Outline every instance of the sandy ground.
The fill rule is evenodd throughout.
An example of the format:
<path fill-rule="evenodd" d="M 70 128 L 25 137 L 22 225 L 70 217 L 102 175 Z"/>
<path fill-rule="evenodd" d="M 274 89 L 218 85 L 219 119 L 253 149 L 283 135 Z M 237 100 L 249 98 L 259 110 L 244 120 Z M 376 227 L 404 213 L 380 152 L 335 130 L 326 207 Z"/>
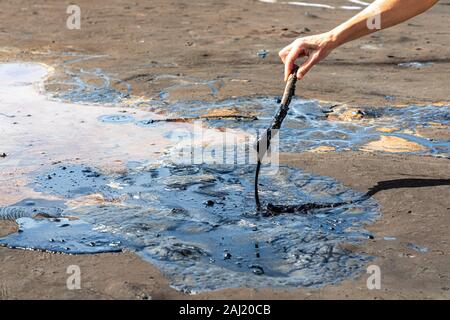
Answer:
<path fill-rule="evenodd" d="M 92 1 L 76 1 L 82 11 L 81 31 L 65 29 L 66 3 L 54 0 L 42 0 L 31 3 L 23 0 L 2 1 L 0 16 L 3 22 L 0 31 L 0 60 L 32 60 L 53 62 L 54 58 L 50 53 L 73 52 L 106 55 L 102 58 L 83 62 L 82 67 L 99 67 L 121 79 L 130 79 L 136 94 L 154 95 L 166 84 L 152 80 L 160 73 L 184 76 L 196 76 L 206 80 L 221 79 L 223 85 L 216 98 L 268 94 L 282 94 L 282 70 L 277 52 L 299 36 L 325 32 L 352 15 L 355 11 L 297 7 L 281 4 L 266 4 L 256 0 L 168 1 L 163 0 L 135 1 L 112 0 L 100 5 Z M 395 104 L 448 100 L 447 75 L 450 69 L 449 49 L 450 21 L 448 17 L 450 10 L 449 0 L 441 0 L 432 10 L 402 25 L 345 45 L 331 55 L 303 81 L 297 93 L 304 97 L 359 104 L 384 104 L 386 95 L 395 97 Z M 173 98 L 205 98 L 203 89 L 173 92 Z M 432 66 L 417 70 L 398 67 L 398 63 L 410 61 L 434 62 Z M 350 4 L 342 0 L 323 0 L 324 4 Z M 263 60 L 256 55 L 259 50 L 268 50 L 268 56 Z"/>
<path fill-rule="evenodd" d="M 282 69 L 277 54 L 278 50 L 299 36 L 326 31 L 355 12 L 353 11 L 303 8 L 278 4 L 267 4 L 252 0 L 134 1 L 113 0 L 101 5 L 93 1 L 78 1 L 83 17 L 81 30 L 68 30 L 65 26 L 67 3 L 59 1 L 9 1 L 3 1 L 0 10 L 0 61 L 32 61 L 45 62 L 58 68 L 59 58 L 63 53 L 72 52 L 106 56 L 73 64 L 68 68 L 101 68 L 108 73 L 131 84 L 135 95 L 154 96 L 162 89 L 178 83 L 187 77 L 196 77 L 206 80 L 218 80 L 218 92 L 214 97 L 202 86 L 179 87 L 171 91 L 170 99 L 218 99 L 234 96 L 263 95 L 279 95 L 283 90 Z M 450 165 L 448 159 L 373 153 L 330 153 L 285 154 L 282 162 L 319 174 L 334 177 L 353 189 L 372 192 L 382 207 L 383 218 L 368 228 L 376 237 L 355 249 L 377 257 L 373 264 L 380 266 L 382 274 L 382 289 L 369 291 L 366 286 L 366 274 L 338 285 L 317 289 L 272 290 L 236 289 L 186 296 L 170 288 L 167 281 L 158 270 L 131 253 L 72 256 L 0 248 L 0 298 L 129 298 L 133 299 L 198 298 L 262 298 L 319 299 L 340 298 L 387 299 L 419 298 L 450 299 L 450 271 L 448 238 L 450 201 Z M 409 104 L 448 101 L 449 70 L 450 1 L 443 0 L 428 13 L 400 26 L 346 45 L 334 53 L 303 80 L 298 89 L 299 96 L 359 105 Z M 66 289 L 67 267 L 72 264 L 79 265 L 82 272 L 82 289 L 71 291 Z M 401 68 L 397 64 L 410 61 L 434 62 L 431 66 L 420 69 Z M 0 222 L 0 235 L 15 231 L 14 223 Z M 429 248 L 427 253 L 420 253 L 407 247 L 408 242 Z M 264 59 L 259 58 L 256 53 L 264 48 L 270 54 Z M 176 76 L 163 81 L 155 79 L 163 73 Z M 384 241 L 385 237 L 396 237 L 395 241 Z M 387 101 L 384 96 L 392 96 L 395 100 Z M 335 3 L 329 0 L 320 3 Z"/>

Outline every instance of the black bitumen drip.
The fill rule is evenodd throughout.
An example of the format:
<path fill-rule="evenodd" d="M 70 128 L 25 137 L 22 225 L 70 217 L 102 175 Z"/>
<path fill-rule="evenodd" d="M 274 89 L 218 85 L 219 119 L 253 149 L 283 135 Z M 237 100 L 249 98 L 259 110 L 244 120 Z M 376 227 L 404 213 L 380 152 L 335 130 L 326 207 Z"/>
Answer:
<path fill-rule="evenodd" d="M 305 214 L 313 210 L 321 209 L 334 208 L 354 203 L 350 201 L 351 202 L 327 203 L 309 203 L 290 205 L 275 205 L 271 203 L 268 204 L 266 210 L 262 211 L 263 216 L 274 216 L 285 213 L 301 213 Z"/>

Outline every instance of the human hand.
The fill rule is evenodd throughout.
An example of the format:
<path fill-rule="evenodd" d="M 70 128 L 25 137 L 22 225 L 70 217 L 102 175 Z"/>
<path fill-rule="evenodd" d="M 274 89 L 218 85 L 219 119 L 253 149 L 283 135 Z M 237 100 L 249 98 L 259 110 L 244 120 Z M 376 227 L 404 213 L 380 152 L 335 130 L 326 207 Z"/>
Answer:
<path fill-rule="evenodd" d="M 297 79 L 302 79 L 307 72 L 317 63 L 327 57 L 330 52 L 337 46 L 334 37 L 329 33 L 324 33 L 322 34 L 299 38 L 294 41 L 279 52 L 279 56 L 285 65 L 284 80 L 285 82 L 293 71 L 295 66 L 295 60 L 302 57 L 308 57 L 307 60 L 300 64 L 297 73 Z"/>

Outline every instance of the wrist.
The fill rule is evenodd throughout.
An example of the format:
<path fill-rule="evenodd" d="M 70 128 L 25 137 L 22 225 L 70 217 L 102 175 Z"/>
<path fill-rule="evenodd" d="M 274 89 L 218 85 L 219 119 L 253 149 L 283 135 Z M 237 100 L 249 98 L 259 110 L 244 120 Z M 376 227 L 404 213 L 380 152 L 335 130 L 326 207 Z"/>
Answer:
<path fill-rule="evenodd" d="M 336 28 L 326 33 L 326 38 L 329 45 L 331 49 L 334 49 L 338 47 L 344 43 L 343 39 L 342 38 L 342 32 Z"/>

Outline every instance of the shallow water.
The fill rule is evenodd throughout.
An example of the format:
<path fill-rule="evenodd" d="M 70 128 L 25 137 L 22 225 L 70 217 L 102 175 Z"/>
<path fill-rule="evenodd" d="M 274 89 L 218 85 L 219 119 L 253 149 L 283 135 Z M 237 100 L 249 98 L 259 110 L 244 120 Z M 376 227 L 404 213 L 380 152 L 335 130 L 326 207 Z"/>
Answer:
<path fill-rule="evenodd" d="M 356 121 L 327 121 L 327 115 L 333 111 L 333 104 L 298 98 L 293 99 L 291 109 L 280 134 L 280 152 L 299 152 L 324 147 L 340 151 L 361 149 L 369 142 L 378 140 L 383 136 L 392 136 L 401 138 L 418 144 L 420 150 L 410 150 L 411 153 L 436 155 L 450 157 L 450 139 L 442 140 L 423 137 L 416 132 L 422 128 L 428 129 L 436 124 L 450 127 L 450 106 L 423 106 L 393 107 L 388 105 L 378 108 L 365 108 L 363 120 Z M 195 118 L 207 116 L 211 111 L 233 110 L 235 116 L 243 116 L 235 119 L 201 119 L 210 127 L 244 130 L 251 136 L 255 136 L 255 130 L 263 131 L 269 124 L 277 105 L 278 97 L 243 97 L 211 102 L 199 101 L 187 101 L 169 102 L 171 89 L 194 87 L 198 85 L 206 85 L 211 91 L 211 95 L 215 96 L 220 87 L 217 81 L 208 81 L 187 77 L 184 81 L 170 74 L 154 75 L 155 80 L 168 78 L 175 81 L 162 91 L 158 98 L 147 100 L 127 101 L 131 87 L 125 82 L 114 79 L 122 84 L 123 90 L 119 91 L 111 86 L 113 79 L 99 69 L 88 71 L 81 69 L 80 74 L 65 70 L 70 80 L 70 90 L 50 94 L 54 98 L 76 102 L 113 105 L 125 101 L 134 111 L 140 107 L 151 109 L 163 110 L 166 114 L 165 118 Z M 155 121 L 163 119 L 163 116 L 149 113 L 145 115 L 124 114 L 112 109 L 114 113 L 101 115 L 98 120 L 104 123 L 113 123 L 134 124 L 151 129 L 150 135 L 157 131 L 164 131 L 167 138 L 176 127 L 167 127 L 172 123 Z M 392 128 L 392 132 L 380 132 L 379 128 Z"/>
<path fill-rule="evenodd" d="M 175 288 L 191 292 L 231 287 L 323 286 L 359 274 L 371 257 L 343 249 L 342 245 L 361 241 L 371 236 L 363 228 L 379 216 L 379 206 L 371 198 L 347 188 L 331 178 L 316 176 L 288 167 L 271 167 L 262 174 L 260 190 L 262 201 L 278 204 L 325 203 L 350 203 L 339 207 L 312 210 L 306 214 L 286 214 L 263 218 L 255 213 L 253 193 L 254 166 L 245 162 L 232 165 L 174 164 L 172 154 L 197 134 L 192 123 L 160 122 L 150 121 L 164 117 L 138 108 L 142 104 L 163 107 L 169 118 L 202 116 L 213 110 L 232 109 L 245 118 L 204 120 L 208 127 L 201 134 L 209 139 L 200 141 L 202 148 L 223 141 L 223 128 L 234 128 L 232 141 L 255 140 L 255 129 L 266 129 L 276 107 L 276 97 L 239 98 L 215 102 L 198 101 L 167 103 L 171 88 L 163 91 L 158 101 L 129 103 L 119 109 L 113 104 L 126 98 L 126 94 L 111 91 L 109 79 L 99 69 L 74 76 L 77 89 L 59 93 L 49 100 L 44 94 L 40 80 L 49 72 L 45 66 L 34 64 L 0 64 L 0 126 L 3 136 L 0 149 L 8 155 L 0 160 L 0 219 L 12 219 L 19 223 L 20 232 L 0 239 L 0 244 L 15 248 L 26 248 L 68 253 L 89 253 L 132 250 L 161 269 Z M 449 125 L 449 108 L 436 106 L 399 108 L 387 107 L 368 111 L 364 119 L 352 122 L 326 120 L 332 105 L 297 98 L 293 100 L 289 114 L 281 134 L 281 150 L 302 151 L 321 146 L 331 146 L 338 150 L 355 149 L 383 135 L 395 135 L 423 145 L 427 154 L 444 155 L 449 153 L 449 141 L 431 140 L 414 134 L 415 127 L 433 124 Z M 87 73 L 98 86 L 95 90 L 85 83 Z M 206 81 L 213 95 L 221 87 Z M 378 132 L 380 127 L 396 127 L 393 132 Z M 86 103 L 82 105 L 63 102 L 58 98 Z M 95 81 L 98 76 L 105 81 Z"/>
<path fill-rule="evenodd" d="M 390 136 L 399 137 L 423 146 L 424 150 L 410 153 L 450 156 L 450 140 L 427 139 L 416 134 L 417 128 L 429 128 L 437 124 L 444 126 L 450 126 L 450 106 L 420 106 L 396 107 L 388 106 L 370 109 L 363 109 L 365 114 L 362 120 L 346 121 L 333 121 L 327 120 L 327 116 L 332 110 L 332 104 L 298 98 L 294 98 L 291 103 L 290 110 L 280 133 L 280 151 L 285 152 L 299 152 L 313 149 L 324 146 L 331 147 L 338 151 L 357 150 L 370 141 L 378 140 L 382 136 Z M 248 121 L 209 120 L 208 125 L 212 127 L 222 127 L 246 130 L 266 129 L 272 118 L 278 98 L 264 97 L 238 98 L 215 102 L 181 102 L 170 104 L 165 108 L 174 115 L 184 117 L 196 117 L 205 114 L 210 110 L 226 110 L 232 108 L 238 114 L 245 115 L 256 114 L 258 120 Z M 381 128 L 392 128 L 391 132 L 377 131 Z"/>
<path fill-rule="evenodd" d="M 61 252 L 71 254 L 87 254 L 111 252 L 121 252 L 123 248 L 118 236 L 114 236 L 108 233 L 100 232 L 96 231 L 92 225 L 84 221 L 78 220 L 73 221 L 66 219 L 42 219 L 20 218 L 16 220 L 19 226 L 19 232 L 9 236 L 6 240 L 0 239 L 0 245 L 4 245 L 11 248 L 40 250 L 50 252 Z"/>

